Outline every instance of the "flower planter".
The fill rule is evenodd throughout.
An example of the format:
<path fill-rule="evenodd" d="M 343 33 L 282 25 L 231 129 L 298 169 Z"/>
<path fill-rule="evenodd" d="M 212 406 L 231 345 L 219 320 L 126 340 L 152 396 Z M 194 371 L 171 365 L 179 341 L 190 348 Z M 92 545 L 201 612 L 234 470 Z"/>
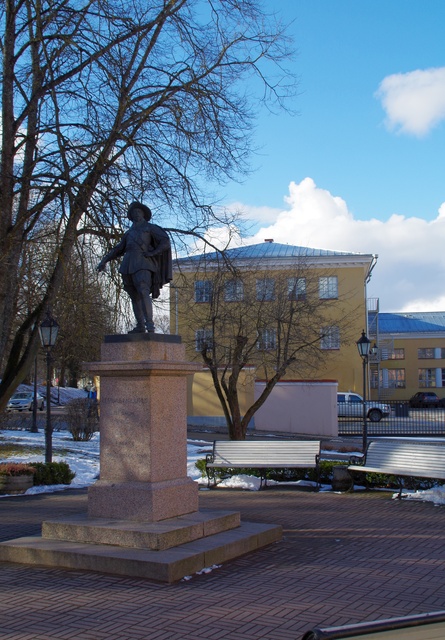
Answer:
<path fill-rule="evenodd" d="M 333 469 L 332 490 L 340 492 L 347 492 L 352 490 L 354 484 L 352 476 L 348 470 L 347 466 L 339 465 L 335 465 Z"/>
<path fill-rule="evenodd" d="M 0 475 L 0 495 L 11 494 L 20 494 L 24 493 L 28 489 L 33 486 L 33 482 L 34 478 L 32 474 L 23 474 L 14 476 Z"/>

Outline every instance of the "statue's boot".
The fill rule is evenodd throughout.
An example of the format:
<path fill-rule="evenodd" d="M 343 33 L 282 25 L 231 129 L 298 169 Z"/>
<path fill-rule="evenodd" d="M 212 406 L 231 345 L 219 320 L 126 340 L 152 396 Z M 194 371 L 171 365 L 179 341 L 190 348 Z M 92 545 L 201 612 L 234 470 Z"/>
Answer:
<path fill-rule="evenodd" d="M 155 332 L 155 327 L 153 321 L 153 307 L 149 287 L 145 284 L 141 287 L 140 296 L 140 300 L 141 308 L 144 320 L 144 325 L 147 332 Z"/>
<path fill-rule="evenodd" d="M 133 329 L 128 332 L 129 334 L 136 333 L 145 333 L 146 330 L 145 325 L 145 321 L 143 308 L 142 301 L 140 297 L 136 298 L 132 297 L 132 304 L 134 315 L 136 319 L 137 323 Z"/>
<path fill-rule="evenodd" d="M 139 333 L 145 333 L 145 327 L 143 326 L 136 325 L 132 330 L 128 331 L 128 334 Z"/>

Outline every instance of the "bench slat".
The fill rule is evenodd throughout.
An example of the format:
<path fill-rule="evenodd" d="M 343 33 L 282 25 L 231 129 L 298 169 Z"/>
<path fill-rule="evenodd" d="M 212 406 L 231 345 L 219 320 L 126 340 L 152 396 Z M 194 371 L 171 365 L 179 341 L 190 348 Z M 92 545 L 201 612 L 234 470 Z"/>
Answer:
<path fill-rule="evenodd" d="M 223 468 L 246 468 L 250 467 L 262 469 L 273 468 L 318 468 L 321 442 L 319 441 L 215 441 L 213 445 L 213 454 L 207 456 L 206 469 Z"/>

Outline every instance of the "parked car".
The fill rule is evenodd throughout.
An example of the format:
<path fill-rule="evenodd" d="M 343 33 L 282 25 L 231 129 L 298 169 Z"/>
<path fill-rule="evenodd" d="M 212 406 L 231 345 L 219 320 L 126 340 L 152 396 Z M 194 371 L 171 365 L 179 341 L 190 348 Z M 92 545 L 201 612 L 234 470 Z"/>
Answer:
<path fill-rule="evenodd" d="M 410 407 L 416 408 L 420 408 L 435 407 L 444 406 L 437 394 L 433 392 L 418 392 L 411 397 L 409 401 Z"/>
<path fill-rule="evenodd" d="M 361 418 L 363 415 L 363 398 L 358 394 L 350 392 L 339 392 L 337 395 L 337 407 L 338 417 L 352 417 Z M 372 422 L 378 422 L 384 417 L 390 415 L 391 411 L 390 405 L 374 401 L 366 401 L 367 418 Z"/>
<path fill-rule="evenodd" d="M 9 400 L 6 407 L 7 411 L 17 410 L 18 411 L 29 410 L 30 412 L 33 408 L 34 394 L 33 392 L 16 392 Z M 43 411 L 45 404 L 44 398 L 40 395 L 38 393 L 36 398 L 37 404 L 37 408 L 41 411 Z"/>

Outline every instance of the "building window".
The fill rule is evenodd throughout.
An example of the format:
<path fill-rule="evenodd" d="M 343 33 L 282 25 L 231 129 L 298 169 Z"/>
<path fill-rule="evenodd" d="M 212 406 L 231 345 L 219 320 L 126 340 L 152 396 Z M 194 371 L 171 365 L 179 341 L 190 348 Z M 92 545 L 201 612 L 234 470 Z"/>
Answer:
<path fill-rule="evenodd" d="M 213 346 L 213 334 L 212 330 L 206 329 L 200 329 L 195 331 L 195 348 L 197 352 L 201 352 L 204 348 L 211 349 Z"/>
<path fill-rule="evenodd" d="M 338 299 L 338 279 L 336 275 L 331 277 L 319 277 L 319 295 L 320 299 Z"/>
<path fill-rule="evenodd" d="M 225 301 L 230 302 L 238 301 L 242 301 L 244 296 L 244 288 L 243 281 L 239 279 L 233 279 L 225 282 L 224 295 Z"/>
<path fill-rule="evenodd" d="M 418 371 L 419 387 L 421 388 L 436 387 L 436 368 L 419 368 Z"/>
<path fill-rule="evenodd" d="M 443 348 L 440 349 L 440 355 L 441 353 L 440 357 L 441 359 L 445 359 L 445 349 Z"/>
<path fill-rule="evenodd" d="M 330 326 L 322 328 L 321 333 L 322 334 L 321 341 L 321 349 L 326 350 L 336 350 L 340 349 L 340 332 L 338 326 Z"/>
<path fill-rule="evenodd" d="M 200 303 L 206 303 L 211 302 L 212 296 L 212 282 L 209 280 L 198 280 L 200 281 L 195 281 L 194 285 L 195 289 L 195 302 Z"/>
<path fill-rule="evenodd" d="M 262 301 L 274 301 L 274 289 L 275 283 L 273 279 L 269 278 L 265 278 L 261 279 L 256 279 L 256 290 L 257 300 Z"/>
<path fill-rule="evenodd" d="M 276 329 L 263 329 L 259 331 L 257 346 L 258 350 L 272 350 L 276 348 Z"/>
<path fill-rule="evenodd" d="M 288 300 L 306 300 L 306 279 L 297 277 L 295 278 L 288 278 Z"/>
<path fill-rule="evenodd" d="M 394 369 L 385 369 L 385 375 L 383 370 L 380 371 L 380 377 L 381 387 L 389 388 L 393 389 L 402 388 L 406 388 L 405 375 L 405 368 L 396 368 Z"/>
<path fill-rule="evenodd" d="M 433 348 L 419 348 L 418 351 L 418 359 L 434 359 L 435 357 L 435 349 Z"/>
<path fill-rule="evenodd" d="M 388 359 L 395 360 L 401 360 L 405 359 L 405 352 L 404 348 L 394 348 L 393 350 L 389 352 L 388 357 Z"/>

